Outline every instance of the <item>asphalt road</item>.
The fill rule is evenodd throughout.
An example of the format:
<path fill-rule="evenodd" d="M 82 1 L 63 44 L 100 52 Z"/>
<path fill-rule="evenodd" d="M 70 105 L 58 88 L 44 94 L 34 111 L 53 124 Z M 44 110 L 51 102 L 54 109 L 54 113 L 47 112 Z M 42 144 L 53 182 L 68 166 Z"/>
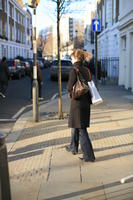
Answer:
<path fill-rule="evenodd" d="M 32 109 L 32 102 L 30 98 L 31 82 L 29 77 L 25 77 L 19 80 L 13 80 L 9 81 L 9 83 L 5 99 L 1 97 L 0 98 L 0 129 L 5 128 L 9 128 L 13 126 L 15 120 L 20 116 L 19 113 L 22 114 L 22 113 L 27 110 L 24 108 L 29 107 L 27 108 Z M 42 103 L 44 103 L 49 100 L 57 93 L 58 93 L 58 82 L 56 81 L 51 81 L 50 78 L 50 69 L 48 68 L 42 70 L 43 83 L 42 90 L 42 96 L 44 99 Z M 66 84 L 68 83 L 63 81 L 62 84 L 62 90 L 66 90 Z"/>

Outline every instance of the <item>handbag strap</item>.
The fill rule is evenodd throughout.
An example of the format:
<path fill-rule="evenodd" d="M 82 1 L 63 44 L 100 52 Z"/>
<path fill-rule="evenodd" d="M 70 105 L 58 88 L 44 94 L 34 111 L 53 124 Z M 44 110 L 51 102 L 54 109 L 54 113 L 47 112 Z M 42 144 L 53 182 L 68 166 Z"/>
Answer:
<path fill-rule="evenodd" d="M 88 68 L 89 80 L 90 82 L 92 79 L 91 73 L 89 69 Z"/>
<path fill-rule="evenodd" d="M 79 69 L 78 69 L 75 67 L 74 66 L 75 73 L 76 71 L 77 79 L 80 80 L 79 77 Z"/>
<path fill-rule="evenodd" d="M 76 72 L 77 78 L 79 81 L 79 68 L 78 70 L 75 66 L 74 69 Z M 89 80 L 90 82 L 92 79 L 91 73 L 88 67 Z"/>

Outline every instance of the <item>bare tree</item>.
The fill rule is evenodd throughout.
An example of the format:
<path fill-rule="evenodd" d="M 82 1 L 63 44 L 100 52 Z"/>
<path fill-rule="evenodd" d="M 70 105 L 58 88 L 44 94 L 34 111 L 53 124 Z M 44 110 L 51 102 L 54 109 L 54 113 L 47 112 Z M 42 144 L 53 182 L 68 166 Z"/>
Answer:
<path fill-rule="evenodd" d="M 50 0 L 54 2 L 55 2 L 57 6 L 57 11 L 56 9 L 57 13 L 57 45 L 58 51 L 57 49 L 58 55 L 58 63 L 59 69 L 58 76 L 59 92 L 58 107 L 58 115 L 59 119 L 63 119 L 62 103 L 62 89 L 61 74 L 61 58 L 60 54 L 61 50 L 60 35 L 60 21 L 62 14 L 68 13 L 69 11 L 69 5 L 74 2 L 81 2 L 81 0 Z M 82 0 L 82 2 L 84 1 L 86 0 Z"/>
<path fill-rule="evenodd" d="M 58 51 L 57 49 L 58 55 L 58 64 L 59 68 L 58 77 L 59 93 L 58 106 L 58 115 L 59 119 L 63 119 L 62 103 L 62 89 L 61 74 L 61 55 L 60 57 L 61 50 L 60 35 L 60 21 L 62 14 L 64 14 L 65 13 L 68 6 L 70 5 L 71 1 L 72 0 L 51 0 L 57 4 L 57 45 Z"/>

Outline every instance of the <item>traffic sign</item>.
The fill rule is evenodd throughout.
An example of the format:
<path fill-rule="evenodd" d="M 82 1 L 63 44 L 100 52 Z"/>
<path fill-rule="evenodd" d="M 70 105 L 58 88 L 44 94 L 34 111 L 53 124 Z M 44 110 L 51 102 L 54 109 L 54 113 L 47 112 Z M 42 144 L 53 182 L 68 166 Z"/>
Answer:
<path fill-rule="evenodd" d="M 93 19 L 92 22 L 92 28 L 93 32 L 100 32 L 101 30 L 101 23 L 99 19 Z"/>

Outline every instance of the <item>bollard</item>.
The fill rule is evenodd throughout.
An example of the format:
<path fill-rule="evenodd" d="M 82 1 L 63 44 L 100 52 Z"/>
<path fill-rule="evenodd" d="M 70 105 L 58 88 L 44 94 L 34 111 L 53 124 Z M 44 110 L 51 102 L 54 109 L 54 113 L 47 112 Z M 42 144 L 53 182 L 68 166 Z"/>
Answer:
<path fill-rule="evenodd" d="M 5 142 L 5 135 L 1 133 L 0 134 L 0 200 L 11 200 L 10 184 L 9 177 L 8 165 L 7 156 L 7 150 Z"/>

